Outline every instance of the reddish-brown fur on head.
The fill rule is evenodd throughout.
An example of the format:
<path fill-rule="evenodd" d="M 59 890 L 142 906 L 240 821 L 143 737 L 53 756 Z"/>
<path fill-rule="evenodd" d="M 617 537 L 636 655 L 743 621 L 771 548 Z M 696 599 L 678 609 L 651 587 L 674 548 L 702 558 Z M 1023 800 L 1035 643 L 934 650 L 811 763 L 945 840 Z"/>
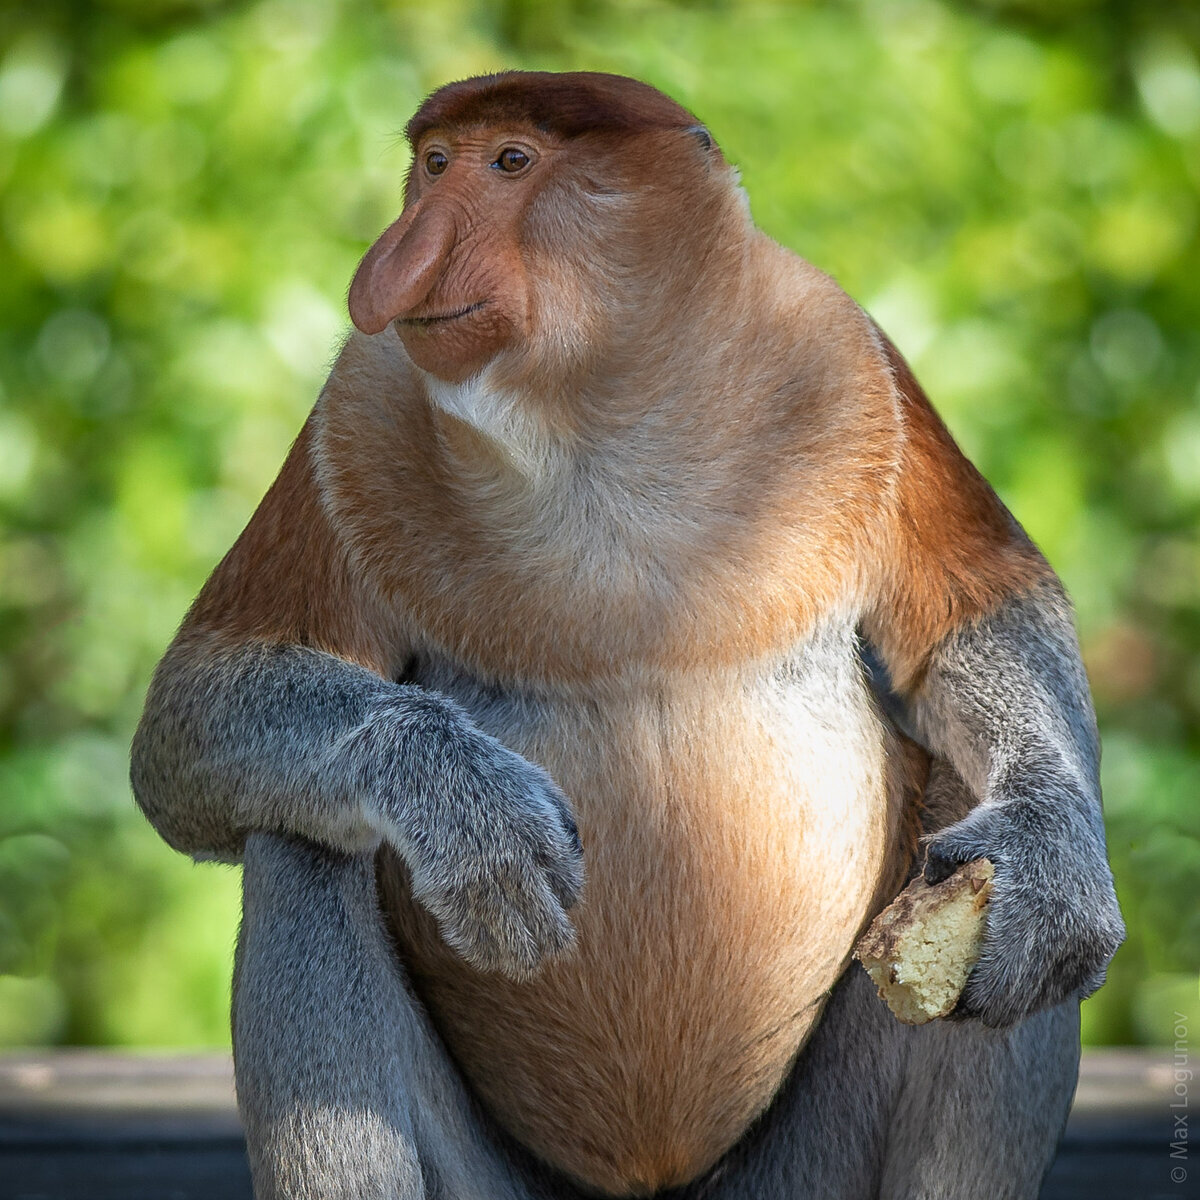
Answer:
<path fill-rule="evenodd" d="M 588 133 L 631 134 L 656 130 L 696 128 L 698 120 L 669 97 L 640 81 L 616 75 L 586 72 L 561 73 L 512 71 L 451 83 L 432 94 L 407 124 L 406 133 L 414 148 L 430 129 L 486 125 L 495 126 L 523 125 L 567 140 Z"/>

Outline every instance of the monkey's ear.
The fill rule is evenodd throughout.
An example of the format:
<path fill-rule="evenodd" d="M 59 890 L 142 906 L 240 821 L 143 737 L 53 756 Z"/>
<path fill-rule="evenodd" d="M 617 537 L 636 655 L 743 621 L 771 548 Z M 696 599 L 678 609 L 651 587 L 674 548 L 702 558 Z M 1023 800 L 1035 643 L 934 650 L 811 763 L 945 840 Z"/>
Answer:
<path fill-rule="evenodd" d="M 716 144 L 709 131 L 705 125 L 695 125 L 686 129 L 685 132 L 695 138 L 707 152 L 716 149 Z"/>

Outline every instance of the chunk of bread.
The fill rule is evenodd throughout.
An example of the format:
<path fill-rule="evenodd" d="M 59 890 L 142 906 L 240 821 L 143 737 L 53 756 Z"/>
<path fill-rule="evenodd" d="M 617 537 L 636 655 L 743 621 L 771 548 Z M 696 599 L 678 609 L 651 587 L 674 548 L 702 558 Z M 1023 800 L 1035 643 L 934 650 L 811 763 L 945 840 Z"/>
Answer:
<path fill-rule="evenodd" d="M 915 1025 L 948 1015 L 956 1004 L 970 972 L 980 956 L 994 867 L 988 859 L 978 859 L 959 868 L 953 875 L 933 886 L 919 876 L 888 907 L 881 911 L 856 946 L 855 953 L 878 988 L 879 994 L 900 1021 Z"/>

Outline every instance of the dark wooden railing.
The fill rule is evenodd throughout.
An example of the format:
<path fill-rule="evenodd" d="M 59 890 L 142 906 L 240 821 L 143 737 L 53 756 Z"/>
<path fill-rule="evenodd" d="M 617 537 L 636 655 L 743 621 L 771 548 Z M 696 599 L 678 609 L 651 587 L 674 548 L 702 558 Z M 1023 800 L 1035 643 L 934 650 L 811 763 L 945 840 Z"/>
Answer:
<path fill-rule="evenodd" d="M 141 1054 L 70 1049 L 0 1055 L 0 1200 L 251 1200 L 250 1180 L 234 1098 L 231 1063 L 226 1055 Z M 1173 1156 L 1174 1078 L 1169 1051 L 1122 1049 L 1086 1053 L 1076 1103 L 1056 1162 L 1042 1194 L 1042 1200 L 1200 1200 L 1200 1143 L 1189 1157 Z M 1200 1105 L 1200 1082 L 1190 1089 Z"/>

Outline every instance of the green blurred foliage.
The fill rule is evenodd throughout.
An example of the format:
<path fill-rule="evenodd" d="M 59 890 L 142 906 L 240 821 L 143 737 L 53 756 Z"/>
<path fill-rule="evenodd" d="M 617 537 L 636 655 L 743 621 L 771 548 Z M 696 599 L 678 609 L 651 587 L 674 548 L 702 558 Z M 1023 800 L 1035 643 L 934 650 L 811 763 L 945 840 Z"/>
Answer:
<path fill-rule="evenodd" d="M 1074 596 L 1106 741 L 1105 774 L 1112 857 L 1131 932 L 1106 988 L 1085 1007 L 1091 1041 L 1167 1041 L 1176 1007 L 1197 1017 L 1200 952 L 1200 388 L 1200 9 L 1131 0 L 997 0 L 956 6 L 931 0 L 854 0 L 840 4 L 668 3 L 663 0 L 439 0 L 265 0 L 247 5 L 200 0 L 44 1 L 0 13 L 0 1043 L 224 1044 L 237 872 L 189 863 L 165 848 L 132 808 L 126 781 L 126 750 L 151 670 L 192 596 L 269 484 L 346 328 L 344 291 L 361 250 L 397 211 L 407 157 L 398 130 L 424 94 L 449 79 L 509 66 L 606 69 L 649 79 L 701 115 L 743 175 L 759 224 L 841 280 L 892 332 L 963 444 L 1061 572 Z"/>

